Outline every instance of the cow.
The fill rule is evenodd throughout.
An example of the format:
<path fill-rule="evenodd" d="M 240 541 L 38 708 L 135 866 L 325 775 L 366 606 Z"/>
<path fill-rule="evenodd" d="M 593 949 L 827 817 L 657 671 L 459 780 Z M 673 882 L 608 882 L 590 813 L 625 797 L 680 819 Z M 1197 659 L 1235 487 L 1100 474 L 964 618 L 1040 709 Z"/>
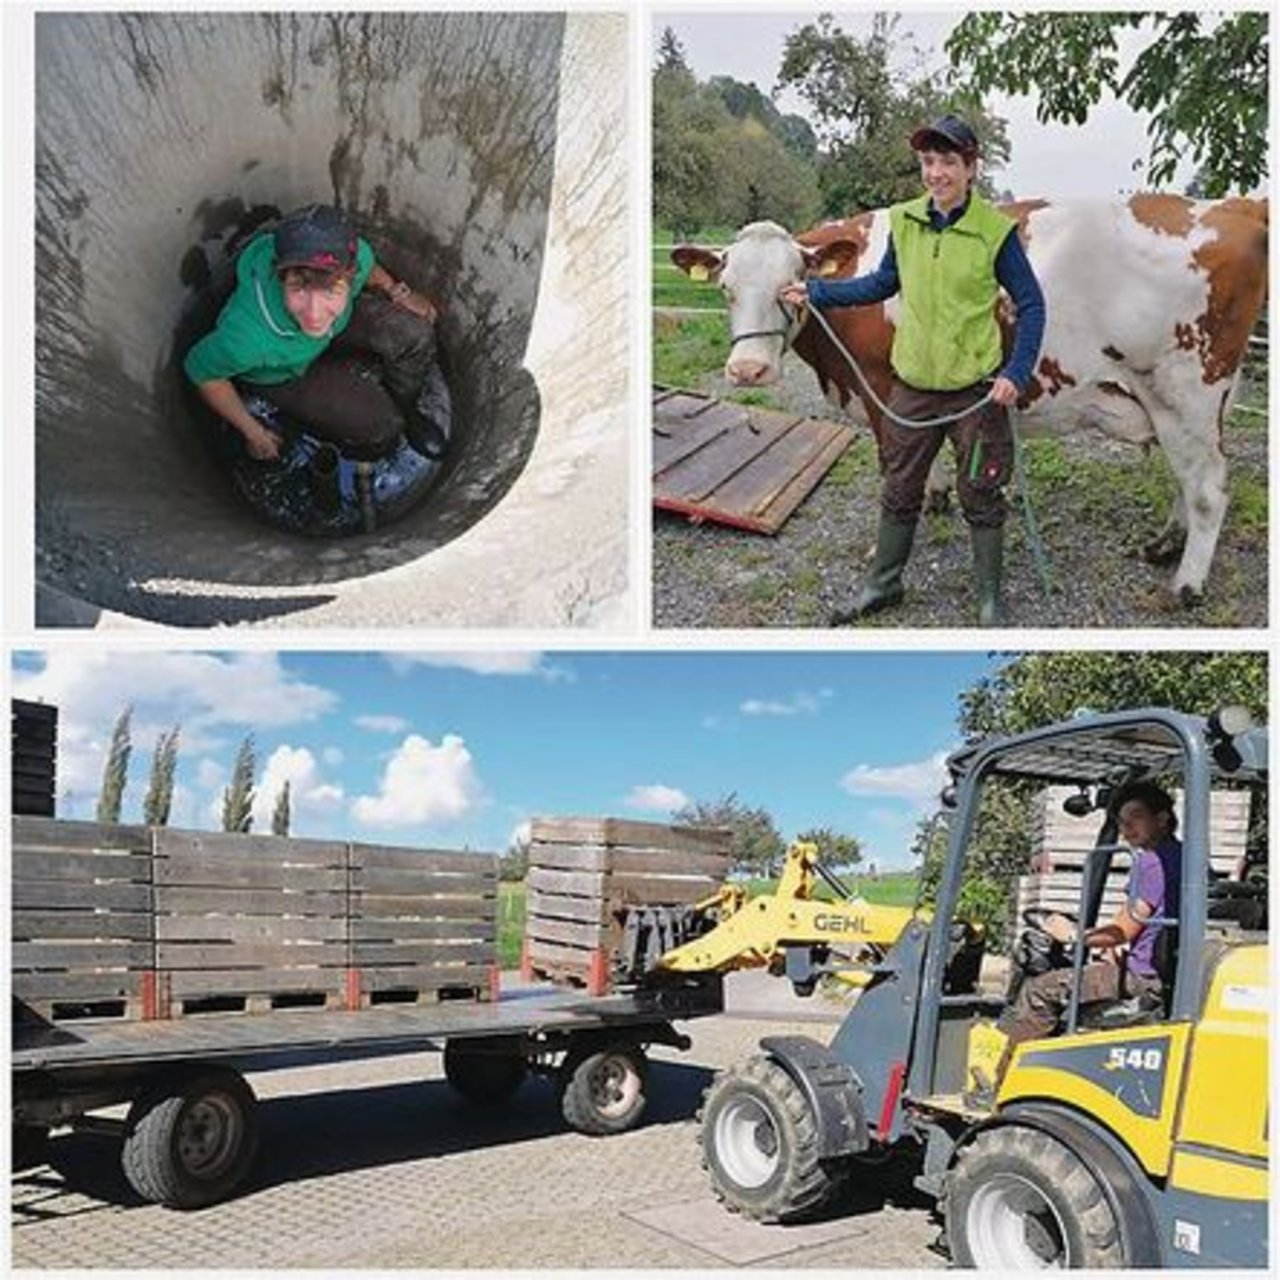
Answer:
<path fill-rule="evenodd" d="M 1267 290 L 1268 201 L 1243 198 L 1199 201 L 1173 195 L 1141 194 L 1110 202 L 1032 200 L 1006 204 L 1046 297 L 1047 327 L 1036 369 L 1018 401 L 1020 431 L 1063 434 L 1087 428 L 1135 445 L 1161 444 L 1180 486 L 1166 526 L 1144 550 L 1151 563 L 1178 563 L 1169 589 L 1185 607 L 1201 600 L 1227 505 L 1227 470 L 1221 433 L 1238 371 Z M 736 387 L 764 386 L 777 381 L 788 345 L 815 370 L 824 393 L 842 410 L 857 396 L 877 434 L 882 414 L 819 324 L 782 306 L 777 293 L 810 273 L 846 278 L 875 270 L 890 235 L 888 210 L 874 210 L 794 236 L 773 222 L 750 223 L 722 252 L 685 244 L 671 250 L 674 263 L 694 278 L 718 280 L 727 299 L 731 346 L 724 375 Z M 900 304 L 896 296 L 881 304 L 830 310 L 824 316 L 881 400 L 887 400 L 892 378 L 889 357 Z M 1007 337 L 1012 321 L 1010 302 L 1002 295 L 996 306 Z"/>

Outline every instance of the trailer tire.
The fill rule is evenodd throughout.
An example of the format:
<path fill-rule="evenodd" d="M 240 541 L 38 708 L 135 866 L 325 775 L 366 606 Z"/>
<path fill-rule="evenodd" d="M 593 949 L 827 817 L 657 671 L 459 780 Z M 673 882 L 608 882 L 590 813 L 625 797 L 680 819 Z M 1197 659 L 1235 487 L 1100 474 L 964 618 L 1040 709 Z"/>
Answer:
<path fill-rule="evenodd" d="M 527 1063 L 514 1046 L 500 1047 L 486 1040 L 447 1040 L 443 1053 L 443 1066 L 447 1082 L 466 1100 L 483 1105 L 502 1101 L 514 1093 L 529 1073 Z"/>
<path fill-rule="evenodd" d="M 1052 1266 L 1103 1270 L 1134 1265 L 1126 1253 L 1121 1226 L 1103 1190 L 1087 1164 L 1063 1142 L 1036 1128 L 1012 1124 L 980 1132 L 959 1154 L 956 1165 L 947 1178 L 945 1197 L 947 1236 L 957 1266 L 985 1269 L 1022 1270 Z"/>
<path fill-rule="evenodd" d="M 226 1198 L 241 1182 L 253 1162 L 257 1146 L 256 1100 L 248 1083 L 235 1071 L 213 1068 L 159 1082 L 133 1103 L 127 1122 L 122 1155 L 123 1170 L 132 1188 L 145 1200 L 180 1209 L 201 1208 Z"/>
<path fill-rule="evenodd" d="M 620 1043 L 599 1048 L 571 1050 L 559 1072 L 561 1112 L 572 1129 L 587 1135 L 600 1136 L 625 1132 L 637 1126 L 646 1106 L 647 1060 L 643 1048 L 631 1043 Z"/>
<path fill-rule="evenodd" d="M 12 1171 L 17 1172 L 36 1167 L 46 1163 L 50 1129 L 48 1125 L 14 1122 L 12 1126 Z"/>
<path fill-rule="evenodd" d="M 817 1120 L 803 1092 L 785 1069 L 762 1054 L 737 1067 L 718 1073 L 706 1093 L 698 1117 L 702 1160 L 717 1198 L 732 1211 L 765 1223 L 793 1222 L 812 1216 L 836 1194 L 847 1180 L 847 1162 L 824 1161 L 819 1155 L 820 1141 Z"/>

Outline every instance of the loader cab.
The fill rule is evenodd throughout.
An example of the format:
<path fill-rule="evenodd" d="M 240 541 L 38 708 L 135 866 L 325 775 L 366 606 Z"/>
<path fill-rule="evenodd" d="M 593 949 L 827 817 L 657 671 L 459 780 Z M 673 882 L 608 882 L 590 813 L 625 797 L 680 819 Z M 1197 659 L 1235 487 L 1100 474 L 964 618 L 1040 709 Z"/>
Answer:
<path fill-rule="evenodd" d="M 972 1110 L 966 1100 L 990 1091 L 1004 1037 L 992 1027 L 1027 971 L 1037 965 L 1072 969 L 1074 988 L 1056 1034 L 1066 1036 L 1196 1018 L 1223 945 L 1256 935 L 1265 924 L 1267 873 L 1258 850 L 1266 846 L 1266 738 L 1232 713 L 1208 719 L 1153 709 L 1085 716 L 1027 734 L 980 743 L 952 755 L 946 846 L 937 886 L 935 913 L 921 973 L 918 1013 L 905 1094 L 916 1099 L 955 1098 L 958 1111 Z M 1036 913 L 1047 909 L 1075 916 L 1084 929 L 1108 921 L 1123 898 L 1133 854 L 1120 837 L 1110 801 L 1118 786 L 1142 779 L 1156 780 L 1178 796 L 1183 850 L 1180 900 L 1166 908 L 1154 961 L 1163 983 L 1159 994 L 1091 1005 L 1080 1001 L 1079 975 L 1088 957 L 1082 949 L 1053 948 L 1035 932 Z M 962 990 L 950 979 L 954 921 L 972 915 L 975 899 L 984 902 L 1003 962 L 987 958 L 981 980 Z M 1045 832 L 1054 825 L 1044 803 L 1051 794 L 1071 833 L 1057 850 Z M 1019 827 L 1014 812 L 1022 812 L 1022 849 L 1009 835 Z M 1253 833 L 1247 858 L 1236 856 L 1247 831 Z M 1032 862 L 1026 845 L 1040 845 Z"/>

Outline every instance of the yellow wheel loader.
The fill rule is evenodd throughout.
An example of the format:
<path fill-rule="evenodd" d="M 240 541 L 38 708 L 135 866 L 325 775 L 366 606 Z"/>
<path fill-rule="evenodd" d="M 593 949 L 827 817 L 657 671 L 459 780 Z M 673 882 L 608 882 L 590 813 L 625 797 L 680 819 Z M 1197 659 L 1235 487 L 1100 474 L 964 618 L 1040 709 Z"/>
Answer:
<path fill-rule="evenodd" d="M 762 964 L 805 987 L 840 948 L 867 966 L 867 982 L 828 1046 L 805 1037 L 770 1037 L 750 1061 L 719 1074 L 706 1094 L 700 1120 L 704 1163 L 715 1193 L 729 1209 L 768 1223 L 798 1220 L 833 1202 L 849 1179 L 872 1177 L 887 1155 L 907 1153 L 917 1161 L 915 1185 L 938 1200 L 953 1261 L 979 1268 L 1266 1267 L 1268 1254 L 1268 1086 L 1270 971 L 1265 931 L 1265 888 L 1222 887 L 1211 876 L 1209 802 L 1214 787 L 1250 790 L 1256 826 L 1265 831 L 1266 735 L 1229 712 L 1205 719 L 1159 708 L 1079 718 L 1014 737 L 985 741 L 950 756 L 948 848 L 932 916 L 850 901 L 815 902 L 810 895 L 816 870 L 811 848 L 794 848 L 775 896 L 748 902 L 732 889 L 684 922 L 683 935 L 649 967 L 692 973 Z M 1096 845 L 1086 860 L 1076 915 L 1086 927 L 1096 923 L 1107 877 L 1129 858 L 1107 806 L 1112 789 L 1143 777 L 1182 789 L 1183 871 L 1176 915 L 1164 916 L 1161 996 L 1090 1006 L 1079 1001 L 1083 947 L 1053 955 L 1033 911 L 1016 952 L 1024 966 L 1039 955 L 1072 970 L 1072 997 L 1056 1034 L 1019 1045 L 1002 1080 L 990 1080 L 1004 1038 L 993 1023 L 1012 995 L 980 991 L 976 982 L 982 938 L 954 919 L 984 793 L 993 786 L 1071 784 L 1068 812 L 1099 815 Z"/>

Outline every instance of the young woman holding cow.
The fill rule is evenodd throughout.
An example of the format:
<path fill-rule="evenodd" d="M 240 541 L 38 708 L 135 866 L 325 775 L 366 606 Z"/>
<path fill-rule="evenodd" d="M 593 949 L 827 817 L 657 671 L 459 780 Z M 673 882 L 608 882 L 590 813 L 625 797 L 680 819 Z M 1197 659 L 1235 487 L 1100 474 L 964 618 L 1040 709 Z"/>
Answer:
<path fill-rule="evenodd" d="M 1015 231 L 1017 223 L 973 191 L 979 150 L 976 136 L 964 121 L 950 114 L 911 134 L 910 145 L 918 155 L 925 195 L 890 209 L 890 238 L 878 268 L 867 276 L 830 282 L 815 278 L 782 290 L 783 302 L 825 309 L 871 304 L 901 294 L 891 355 L 895 379 L 888 406 L 892 414 L 909 422 L 959 415 L 945 426 L 911 426 L 885 415 L 880 427 L 881 513 L 874 562 L 856 598 L 833 614 L 832 625 L 844 625 L 902 601 L 902 574 L 910 555 L 928 473 L 946 435 L 950 437 L 957 459 L 957 492 L 972 538 L 980 626 L 1001 625 L 1006 621 L 1002 597 L 1004 492 L 1013 459 L 1008 411 L 1033 372 L 1044 331 L 1045 309 L 1041 291 Z M 1002 287 L 1016 306 L 1017 319 L 1011 354 L 1005 360 L 995 303 Z"/>

